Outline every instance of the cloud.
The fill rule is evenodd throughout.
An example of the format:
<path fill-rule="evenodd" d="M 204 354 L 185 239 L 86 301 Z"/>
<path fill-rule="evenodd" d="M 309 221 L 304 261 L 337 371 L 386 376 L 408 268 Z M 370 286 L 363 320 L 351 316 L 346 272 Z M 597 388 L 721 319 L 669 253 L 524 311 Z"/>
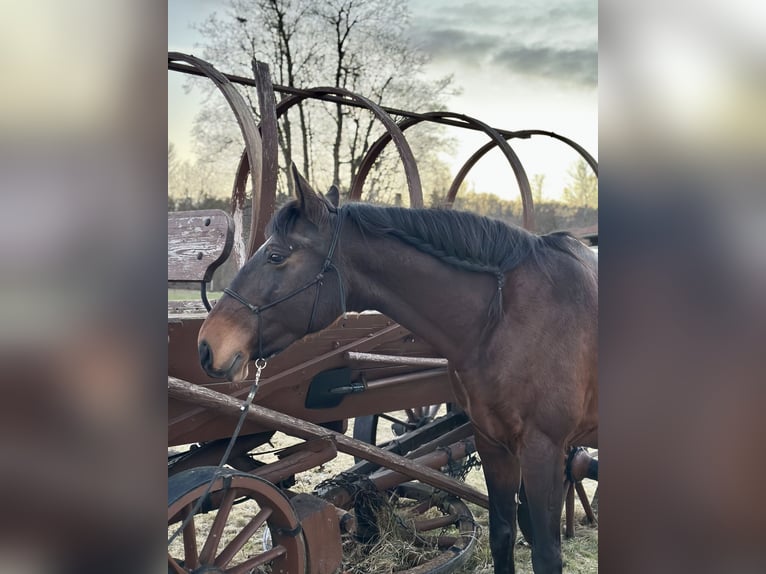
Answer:
<path fill-rule="evenodd" d="M 441 0 L 437 6 L 434 0 L 414 0 L 414 4 L 420 7 L 418 17 L 414 19 L 413 40 L 429 54 L 434 63 L 456 67 L 478 67 L 493 73 L 511 74 L 588 87 L 597 86 L 597 5 L 594 0 L 551 0 L 531 3 L 512 0 L 476 2 L 461 0 Z"/>
<path fill-rule="evenodd" d="M 586 48 L 562 48 L 542 45 L 534 46 L 515 45 L 506 47 L 493 55 L 492 61 L 517 74 L 535 76 L 587 86 L 596 87 L 598 78 L 598 53 L 596 47 Z"/>
<path fill-rule="evenodd" d="M 428 53 L 434 61 L 445 60 L 456 60 L 463 63 L 472 64 L 489 57 L 496 46 L 497 39 L 492 36 L 453 28 L 427 30 L 419 29 L 415 31 L 415 38 L 420 47 Z"/>

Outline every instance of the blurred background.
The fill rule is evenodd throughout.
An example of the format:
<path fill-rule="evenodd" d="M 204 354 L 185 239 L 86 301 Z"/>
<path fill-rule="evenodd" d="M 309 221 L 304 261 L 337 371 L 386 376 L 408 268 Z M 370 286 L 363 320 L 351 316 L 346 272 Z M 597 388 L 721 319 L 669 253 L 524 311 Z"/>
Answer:
<path fill-rule="evenodd" d="M 167 190 L 167 6 L 148 1 L 104 2 L 77 0 L 69 2 L 6 2 L 0 29 L 0 183 L 3 211 L 0 244 L 1 363 L 0 442 L 3 464 L 0 474 L 0 572 L 145 572 L 162 567 L 165 490 L 165 323 L 164 201 Z M 604 572 L 764 572 L 766 509 L 759 482 L 764 473 L 766 302 L 765 198 L 764 189 L 766 58 L 764 5 L 754 2 L 612 2 L 599 5 L 599 89 L 601 325 L 601 425 L 600 566 Z"/>

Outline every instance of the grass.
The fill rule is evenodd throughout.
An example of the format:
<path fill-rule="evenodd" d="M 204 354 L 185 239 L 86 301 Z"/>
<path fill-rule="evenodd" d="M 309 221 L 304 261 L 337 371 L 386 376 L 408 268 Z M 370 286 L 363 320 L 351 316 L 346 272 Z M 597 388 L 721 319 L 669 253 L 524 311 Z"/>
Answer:
<path fill-rule="evenodd" d="M 411 537 L 401 527 L 401 522 L 385 512 L 381 517 L 384 535 L 374 544 L 360 545 L 345 537 L 343 546 L 344 557 L 341 574 L 388 574 L 404 567 L 412 567 L 428 558 L 422 547 L 413 545 Z M 562 512 L 562 550 L 565 573 L 570 574 L 592 574 L 598 572 L 598 527 L 581 524 L 584 514 L 578 501 L 575 505 L 575 536 L 571 540 L 563 537 L 564 516 Z M 467 503 L 480 529 L 478 541 L 473 555 L 456 574 L 493 574 L 493 569 L 489 541 L 488 512 L 483 508 Z M 353 464 L 353 457 L 339 453 L 335 459 L 297 475 L 293 491 L 311 493 L 318 483 L 336 475 Z M 532 574 L 531 551 L 519 534 L 515 550 L 515 565 L 517 574 Z M 243 505 L 234 507 L 229 523 L 233 529 L 230 534 L 228 524 L 226 536 L 235 535 L 237 526 L 241 527 L 245 518 L 252 516 L 253 510 Z M 279 449 L 302 441 L 278 432 L 271 441 L 273 446 L 266 444 L 256 450 L 268 451 L 275 447 Z M 481 468 L 471 470 L 466 478 L 466 482 L 480 491 L 487 492 Z M 583 483 L 588 494 L 591 499 L 598 483 L 586 479 Z M 273 453 L 257 457 L 265 463 L 278 460 Z M 261 545 L 262 536 L 260 532 L 252 540 L 251 544 Z M 207 519 L 200 517 L 201 527 L 207 526 Z M 350 420 L 348 435 L 353 434 L 353 426 Z"/>
<path fill-rule="evenodd" d="M 168 288 L 168 301 L 197 300 L 201 301 L 200 289 L 188 289 Z M 212 291 L 208 291 L 207 296 L 210 301 L 218 299 L 222 294 L 222 292 Z"/>
<path fill-rule="evenodd" d="M 598 572 L 598 527 L 581 524 L 585 516 L 576 498 L 575 511 L 575 536 L 569 540 L 563 537 L 564 516 L 562 512 L 562 551 L 564 570 L 568 574 L 593 574 Z M 473 556 L 464 567 L 456 571 L 456 574 L 493 574 L 493 565 L 489 543 L 488 511 L 471 503 L 467 503 L 476 521 L 481 527 L 481 533 Z M 531 562 L 531 549 L 522 538 L 521 534 L 517 531 L 517 543 L 515 547 L 515 565 L 517 574 L 533 574 Z M 465 482 L 485 493 L 486 489 L 481 469 L 471 470 Z M 582 484 L 591 499 L 598 483 L 586 479 Z"/>

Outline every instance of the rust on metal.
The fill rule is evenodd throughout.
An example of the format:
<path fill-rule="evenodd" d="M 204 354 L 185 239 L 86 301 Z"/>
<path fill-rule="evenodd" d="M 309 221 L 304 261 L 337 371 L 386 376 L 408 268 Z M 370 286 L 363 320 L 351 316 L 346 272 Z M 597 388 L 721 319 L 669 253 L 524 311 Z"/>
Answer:
<path fill-rule="evenodd" d="M 473 437 L 450 444 L 448 447 L 436 450 L 413 459 L 408 458 L 418 465 L 424 466 L 429 468 L 438 469 L 448 465 L 452 459 L 461 459 L 476 451 L 475 448 Z M 411 479 L 408 473 L 386 469 L 380 470 L 370 475 L 369 480 L 380 490 L 387 490 Z"/>
<path fill-rule="evenodd" d="M 454 179 L 447 193 L 446 203 L 449 207 L 453 205 L 460 186 L 463 182 L 467 174 L 474 165 L 488 152 L 497 146 L 498 142 L 494 140 L 479 148 L 464 164 Z M 510 136 L 501 133 L 500 130 L 495 130 L 507 139 L 518 137 L 528 138 L 534 135 L 543 135 L 563 142 L 573 148 L 588 164 L 596 175 L 598 175 L 598 165 L 594 157 L 590 154 L 581 146 L 572 140 L 553 132 L 538 130 L 525 130 Z"/>
<path fill-rule="evenodd" d="M 268 66 L 254 59 L 252 63 L 261 120 L 259 126 L 262 145 L 262 164 L 260 169 L 255 169 L 256 177 L 260 177 L 261 195 L 258 204 L 253 197 L 253 211 L 258 210 L 258 217 L 253 216 L 251 220 L 251 230 L 247 254 L 249 258 L 265 240 L 265 229 L 271 214 L 275 211 L 278 170 L 278 135 L 277 118 L 275 108 L 275 97 Z M 247 158 L 249 154 L 243 153 L 243 158 Z"/>
<path fill-rule="evenodd" d="M 307 574 L 335 574 L 340 566 L 343 556 L 340 527 L 335 507 L 329 503 L 316 496 L 300 493 L 291 498 L 291 502 L 300 521 L 307 548 Z"/>
<path fill-rule="evenodd" d="M 186 63 L 202 75 L 213 81 L 217 88 L 221 91 L 234 114 L 244 138 L 246 151 L 251 171 L 257 175 L 251 178 L 253 193 L 253 219 L 256 220 L 254 227 L 259 228 L 258 219 L 261 215 L 256 206 L 262 205 L 261 190 L 262 152 L 262 143 L 260 134 L 251 110 L 242 96 L 232 84 L 225 74 L 220 72 L 207 62 L 193 56 L 177 52 L 168 52 L 169 65 L 180 60 Z M 241 267 L 246 259 L 246 251 L 242 235 L 245 203 L 244 184 L 240 190 L 235 183 L 232 201 L 232 213 L 234 218 L 236 234 L 234 248 L 237 267 Z"/>
<path fill-rule="evenodd" d="M 277 461 L 251 471 L 251 473 L 273 483 L 278 483 L 293 475 L 321 465 L 337 457 L 337 449 L 333 441 L 328 437 L 315 440 L 311 440 L 296 446 L 301 447 Z"/>
<path fill-rule="evenodd" d="M 387 389 L 391 387 L 406 384 L 427 380 L 436 377 L 447 377 L 447 368 L 438 368 L 420 371 L 410 372 L 388 377 L 384 377 L 370 381 L 365 380 L 365 387 L 367 391 Z"/>
<path fill-rule="evenodd" d="M 598 165 L 595 159 L 581 146 L 569 138 L 551 131 L 531 129 L 525 130 L 510 130 L 499 128 L 493 128 L 501 135 L 506 138 L 527 139 L 534 135 L 546 136 L 562 141 L 578 152 L 589 165 L 596 175 L 598 175 Z M 419 113 L 388 106 L 379 106 L 390 115 L 423 120 L 443 125 L 459 127 L 476 131 L 483 131 L 480 127 L 466 124 L 462 122 L 448 118 L 435 118 L 429 117 L 428 113 Z M 352 107 L 366 107 L 363 105 L 331 94 L 319 95 L 313 94 L 308 90 L 273 84 L 274 91 L 285 94 L 300 95 L 310 98 L 333 103 L 340 103 Z M 169 60 L 168 69 L 192 75 L 203 76 L 205 75 L 193 67 Z M 252 78 L 231 74 L 222 74 L 232 82 L 255 87 L 257 82 Z"/>
<path fill-rule="evenodd" d="M 428 112 L 419 117 L 409 117 L 399 123 L 399 128 L 403 131 L 423 121 L 431 121 L 449 118 L 459 123 L 460 127 L 471 127 L 485 132 L 492 140 L 493 146 L 499 146 L 512 168 L 518 183 L 522 199 L 523 213 L 523 226 L 529 230 L 534 230 L 534 207 L 527 175 L 520 160 L 507 142 L 505 137 L 497 130 L 485 123 L 466 115 L 449 112 Z M 373 143 L 363 159 L 355 179 L 352 183 L 350 194 L 350 200 L 359 200 L 366 177 L 380 154 L 390 140 L 389 134 L 384 134 Z M 461 183 L 467 172 L 473 164 L 465 168 L 465 173 L 458 177 Z M 447 201 L 448 206 L 452 203 Z"/>
<path fill-rule="evenodd" d="M 332 87 L 316 87 L 285 98 L 277 106 L 277 117 L 279 117 L 293 106 L 309 98 L 330 94 L 340 97 L 343 104 L 354 102 L 371 111 L 384 126 L 389 136 L 394 142 L 401 158 L 408 187 L 411 207 L 424 207 L 421 183 L 416 163 L 409 145 L 400 128 L 384 108 L 364 97 L 342 88 Z"/>

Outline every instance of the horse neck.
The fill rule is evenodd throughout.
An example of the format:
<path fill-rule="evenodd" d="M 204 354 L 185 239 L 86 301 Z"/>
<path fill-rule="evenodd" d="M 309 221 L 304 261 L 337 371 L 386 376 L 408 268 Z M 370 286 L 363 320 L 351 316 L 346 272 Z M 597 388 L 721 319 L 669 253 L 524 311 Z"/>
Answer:
<path fill-rule="evenodd" d="M 344 230 L 344 271 L 348 285 L 348 308 L 353 311 L 378 310 L 417 335 L 429 341 L 442 356 L 459 363 L 466 360 L 476 346 L 465 343 L 478 341 L 483 334 L 489 307 L 497 289 L 496 279 L 493 275 L 462 270 L 424 253 L 394 238 L 363 235 L 351 225 L 348 233 Z"/>

